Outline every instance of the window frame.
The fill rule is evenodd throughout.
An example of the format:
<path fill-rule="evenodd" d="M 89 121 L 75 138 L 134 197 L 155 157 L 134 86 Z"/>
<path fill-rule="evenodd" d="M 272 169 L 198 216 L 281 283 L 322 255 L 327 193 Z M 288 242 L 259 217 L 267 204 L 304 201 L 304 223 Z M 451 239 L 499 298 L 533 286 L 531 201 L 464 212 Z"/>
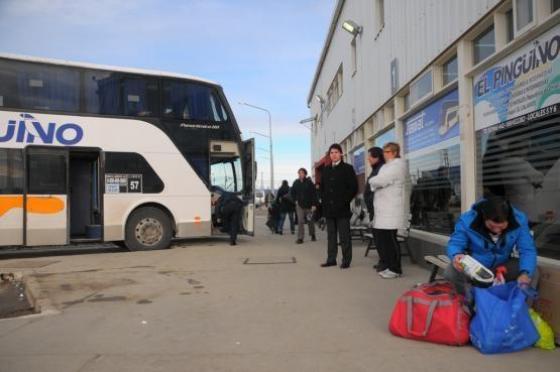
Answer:
<path fill-rule="evenodd" d="M 493 22 L 492 24 L 479 33 L 477 35 L 472 41 L 473 47 L 473 62 L 475 66 L 481 63 L 489 58 L 496 53 L 496 40 L 495 25 Z M 493 35 L 493 51 L 487 56 L 481 59 L 476 57 L 478 56 L 476 43 L 480 40 L 485 36 L 491 32 Z"/>
<path fill-rule="evenodd" d="M 532 17 L 531 21 L 519 29 L 518 28 L 518 5 L 520 0 L 513 0 L 512 6 L 513 12 L 513 16 L 514 38 L 515 38 L 523 34 L 535 26 L 537 17 L 536 11 L 535 0 L 522 0 L 525 1 L 529 1 L 531 5 Z"/>
<path fill-rule="evenodd" d="M 455 54 L 450 57 L 442 63 L 441 67 L 443 86 L 446 86 L 453 83 L 457 81 L 459 76 L 458 67 L 458 56 L 456 52 Z M 455 78 L 451 80 L 446 80 L 446 75 L 448 75 L 448 73 L 446 73 L 446 66 L 448 66 L 454 59 L 456 67 L 455 74 Z"/>

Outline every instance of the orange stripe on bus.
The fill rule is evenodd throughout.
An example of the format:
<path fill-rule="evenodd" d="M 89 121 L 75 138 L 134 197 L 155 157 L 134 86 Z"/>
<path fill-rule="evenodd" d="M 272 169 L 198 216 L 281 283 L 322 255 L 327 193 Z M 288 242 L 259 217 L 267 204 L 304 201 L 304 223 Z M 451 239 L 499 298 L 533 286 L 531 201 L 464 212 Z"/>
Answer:
<path fill-rule="evenodd" d="M 64 209 L 64 202 L 62 199 L 55 197 L 27 197 L 27 210 L 29 213 L 42 214 L 56 214 Z M 23 196 L 0 196 L 0 216 L 2 216 L 12 209 L 17 208 L 23 208 Z"/>

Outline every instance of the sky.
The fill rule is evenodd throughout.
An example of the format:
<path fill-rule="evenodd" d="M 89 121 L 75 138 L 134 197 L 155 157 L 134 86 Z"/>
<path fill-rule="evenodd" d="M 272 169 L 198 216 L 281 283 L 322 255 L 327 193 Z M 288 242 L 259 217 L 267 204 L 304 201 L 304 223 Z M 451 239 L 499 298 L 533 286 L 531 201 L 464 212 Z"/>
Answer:
<path fill-rule="evenodd" d="M 244 138 L 256 137 L 258 170 L 257 185 L 261 186 L 261 173 L 265 186 L 270 184 L 269 167 L 268 139 L 249 133 L 253 130 L 268 135 L 267 113 L 237 104 L 245 102 L 269 109 L 272 115 L 275 179 L 276 186 L 284 179 L 293 180 L 299 167 L 310 168 L 310 132 L 298 122 L 310 116 L 306 100 L 325 39 L 336 0 L 143 0 L 128 1 L 116 0 L 0 0 L 0 52 L 120 66 L 153 69 L 193 75 L 215 81 L 222 85 L 238 122 Z"/>

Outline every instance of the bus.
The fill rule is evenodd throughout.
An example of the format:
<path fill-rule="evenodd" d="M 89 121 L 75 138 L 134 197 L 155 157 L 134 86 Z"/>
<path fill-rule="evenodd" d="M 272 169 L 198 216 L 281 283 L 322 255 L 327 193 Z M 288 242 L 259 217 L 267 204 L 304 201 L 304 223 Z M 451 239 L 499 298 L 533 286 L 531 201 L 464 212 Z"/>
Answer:
<path fill-rule="evenodd" d="M 237 195 L 244 203 L 240 233 L 254 235 L 255 176 L 254 139 L 243 141 L 239 128 L 220 85 L 207 80 L 181 74 L 0 54 L 0 248 L 14 247 L 65 246 L 83 243 L 104 242 L 124 243 L 129 250 L 155 250 L 169 247 L 173 239 L 206 237 L 224 235 L 221 221 L 212 207 L 212 190 L 224 190 Z"/>

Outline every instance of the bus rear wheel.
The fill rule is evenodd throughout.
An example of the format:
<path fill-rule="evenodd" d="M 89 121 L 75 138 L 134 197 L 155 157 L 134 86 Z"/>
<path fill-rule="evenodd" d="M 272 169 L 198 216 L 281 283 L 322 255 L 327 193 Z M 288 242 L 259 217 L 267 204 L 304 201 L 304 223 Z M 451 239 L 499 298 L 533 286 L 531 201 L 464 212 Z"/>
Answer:
<path fill-rule="evenodd" d="M 133 212 L 127 221 L 125 233 L 125 244 L 130 251 L 139 251 L 165 249 L 169 247 L 172 239 L 172 230 L 170 218 L 165 212 L 155 207 L 143 207 Z"/>

